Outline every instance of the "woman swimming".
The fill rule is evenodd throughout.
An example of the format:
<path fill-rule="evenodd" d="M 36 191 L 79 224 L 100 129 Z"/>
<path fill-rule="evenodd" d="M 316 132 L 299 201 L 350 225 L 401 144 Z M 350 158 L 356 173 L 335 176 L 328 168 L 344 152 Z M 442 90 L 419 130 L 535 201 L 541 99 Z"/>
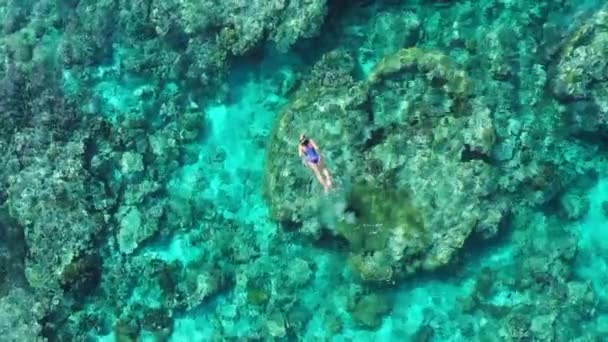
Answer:
<path fill-rule="evenodd" d="M 306 163 L 313 171 L 316 177 L 319 182 L 323 187 L 326 193 L 331 186 L 332 188 L 332 183 L 330 175 L 328 170 L 323 161 L 318 147 L 313 140 L 301 134 L 299 140 L 298 154 L 302 159 L 303 155 Z M 321 175 L 321 171 L 325 177 L 325 179 Z"/>

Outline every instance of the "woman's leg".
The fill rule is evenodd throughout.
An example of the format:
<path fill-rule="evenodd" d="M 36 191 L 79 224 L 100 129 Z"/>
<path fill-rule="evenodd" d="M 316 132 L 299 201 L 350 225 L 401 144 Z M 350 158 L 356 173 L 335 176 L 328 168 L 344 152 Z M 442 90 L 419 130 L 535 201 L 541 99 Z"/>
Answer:
<path fill-rule="evenodd" d="M 326 184 L 322 176 L 321 175 L 317 164 L 315 164 L 308 162 L 308 166 L 312 169 L 317 179 L 321 185 L 322 185 L 325 190 L 326 192 L 328 187 Z"/>
<path fill-rule="evenodd" d="M 324 175 L 325 175 L 326 179 L 326 184 L 330 187 L 332 186 L 332 182 L 331 177 L 327 168 L 322 159 L 319 162 L 319 168 L 321 168 Z"/>

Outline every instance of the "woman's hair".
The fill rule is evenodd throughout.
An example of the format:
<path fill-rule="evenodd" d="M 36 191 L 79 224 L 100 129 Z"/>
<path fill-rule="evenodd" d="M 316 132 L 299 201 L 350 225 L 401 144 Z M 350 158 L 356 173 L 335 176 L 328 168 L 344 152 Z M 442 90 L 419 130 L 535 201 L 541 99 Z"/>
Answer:
<path fill-rule="evenodd" d="M 306 136 L 302 134 L 299 141 L 301 145 L 307 145 L 309 141 L 309 140 Z"/>

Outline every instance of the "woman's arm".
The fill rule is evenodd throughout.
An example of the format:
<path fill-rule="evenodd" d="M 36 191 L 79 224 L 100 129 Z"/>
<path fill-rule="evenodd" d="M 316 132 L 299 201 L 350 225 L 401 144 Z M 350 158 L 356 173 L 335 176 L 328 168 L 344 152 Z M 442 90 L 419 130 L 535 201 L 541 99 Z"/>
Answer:
<path fill-rule="evenodd" d="M 320 151 L 318 147 L 315 142 L 311 139 L 309 140 L 311 144 L 312 144 L 316 151 L 317 150 L 319 153 Z"/>
<path fill-rule="evenodd" d="M 303 152 L 302 151 L 302 147 L 299 143 L 298 145 L 298 153 L 299 157 L 302 157 Z"/>

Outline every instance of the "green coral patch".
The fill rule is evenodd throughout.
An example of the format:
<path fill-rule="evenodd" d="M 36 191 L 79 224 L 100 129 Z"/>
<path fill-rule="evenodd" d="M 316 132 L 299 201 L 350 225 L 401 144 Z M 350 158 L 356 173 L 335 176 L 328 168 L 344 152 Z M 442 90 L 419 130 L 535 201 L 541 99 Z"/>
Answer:
<path fill-rule="evenodd" d="M 262 289 L 258 288 L 248 288 L 247 297 L 248 302 L 254 305 L 262 305 L 268 302 L 269 298 L 269 297 L 266 291 Z"/>
<path fill-rule="evenodd" d="M 383 316 L 390 311 L 390 307 L 386 299 L 380 295 L 376 294 L 369 294 L 356 299 L 351 304 L 350 302 L 349 310 L 356 324 L 367 329 L 377 329 L 381 324 Z"/>
<path fill-rule="evenodd" d="M 349 197 L 347 211 L 344 218 L 337 225 L 337 232 L 348 240 L 353 252 L 379 251 L 388 247 L 389 239 L 396 234 L 413 237 L 422 235 L 425 228 L 421 213 L 412 206 L 409 191 L 388 188 L 383 186 L 360 184 L 353 187 Z"/>
<path fill-rule="evenodd" d="M 406 271 L 409 261 L 403 257 L 417 255 L 422 251 L 420 246 L 427 246 L 430 242 L 427 236 L 423 213 L 412 204 L 412 196 L 408 190 L 392 188 L 382 184 L 359 183 L 353 186 L 348 197 L 346 209 L 343 216 L 336 224 L 336 233 L 348 241 L 350 250 L 349 263 L 352 269 L 362 281 L 380 284 L 391 283 Z"/>
<path fill-rule="evenodd" d="M 433 85 L 440 86 L 444 86 L 445 91 L 453 94 L 457 96 L 466 96 L 470 90 L 469 82 L 463 70 L 456 68 L 450 58 L 444 54 L 436 51 L 429 51 L 417 48 L 405 48 L 395 53 L 384 57 L 373 69 L 370 76 L 370 83 L 374 84 L 383 79 L 395 74 L 403 72 L 417 72 L 426 74 Z"/>

